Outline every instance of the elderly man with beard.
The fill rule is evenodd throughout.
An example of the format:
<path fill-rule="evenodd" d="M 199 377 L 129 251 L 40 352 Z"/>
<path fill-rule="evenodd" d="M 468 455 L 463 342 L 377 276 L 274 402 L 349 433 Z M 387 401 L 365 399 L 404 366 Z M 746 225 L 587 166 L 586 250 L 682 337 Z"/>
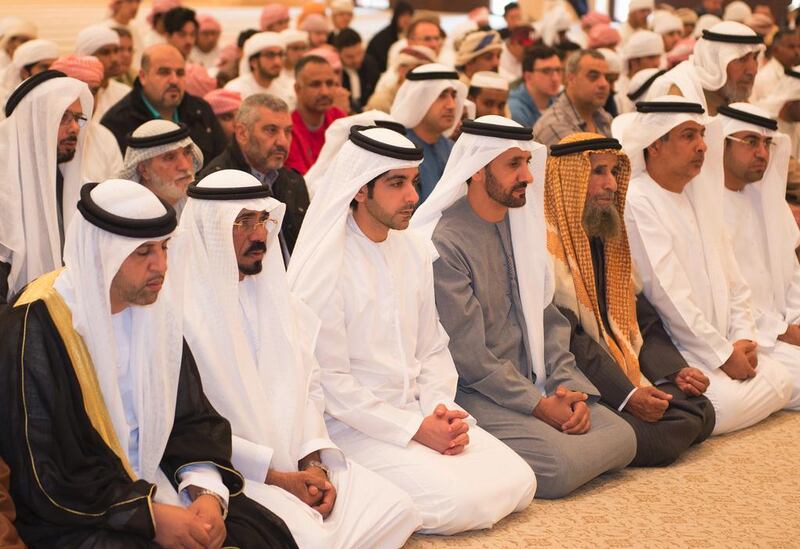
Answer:
<path fill-rule="evenodd" d="M 185 61 L 181 53 L 174 47 L 168 44 L 157 44 L 146 49 L 142 57 L 141 68 L 132 90 L 103 116 L 101 123 L 112 131 L 123 154 L 127 147 L 127 136 L 148 120 L 161 119 L 184 124 L 188 127 L 192 140 L 199 148 L 207 161 L 221 153 L 225 146 L 225 136 L 210 106 L 201 98 L 185 92 Z"/>
<path fill-rule="evenodd" d="M 637 452 L 631 466 L 665 466 L 676 460 L 684 450 L 708 437 L 714 427 L 715 415 L 711 403 L 702 395 L 708 387 L 708 377 L 696 368 L 690 367 L 675 347 L 646 297 L 635 293 L 629 247 L 622 220 L 631 164 L 617 140 L 590 133 L 579 133 L 566 138 L 551 148 L 545 185 L 545 211 L 548 224 L 548 247 L 553 258 L 555 277 L 554 303 L 573 325 L 570 347 L 578 366 L 599 390 L 602 402 L 618 412 L 636 432 Z"/>
<path fill-rule="evenodd" d="M 300 59 L 295 68 L 296 80 L 294 86 L 297 98 L 297 108 L 291 113 L 292 129 L 292 141 L 286 166 L 304 175 L 315 162 L 325 141 L 325 132 L 332 122 L 347 115 L 343 111 L 333 105 L 333 94 L 339 84 L 332 67 L 324 58 L 314 55 L 309 55 Z"/>
<path fill-rule="evenodd" d="M 0 298 L 1 303 L 14 295 L 32 279 L 61 265 L 65 230 L 75 211 L 80 185 L 85 133 L 82 129 L 92 112 L 93 98 L 87 85 L 58 71 L 45 71 L 30 78 L 16 88 L 7 101 L 4 112 L 7 118 L 0 123 L 0 164 L 4 172 L 0 180 Z"/>
<path fill-rule="evenodd" d="M 119 178 L 135 181 L 140 183 L 175 209 L 179 218 L 185 204 L 187 187 L 195 180 L 195 175 L 203 164 L 203 154 L 190 137 L 188 127 L 164 120 L 154 120 L 145 123 L 135 130 L 128 138 L 128 144 L 122 169 L 118 175 Z"/>
<path fill-rule="evenodd" d="M 751 303 L 751 293 L 740 272 L 723 220 L 723 140 L 719 122 L 706 116 L 701 105 L 678 96 L 661 96 L 654 101 L 638 102 L 637 112 L 621 115 L 614 121 L 614 135 L 618 136 L 631 162 L 632 176 L 624 212 L 625 223 L 632 257 L 646 297 L 658 312 L 676 347 L 689 364 L 702 370 L 711 382 L 705 394 L 714 406 L 716 421 L 713 434 L 720 434 L 751 426 L 788 405 L 792 391 L 792 380 L 784 365 L 770 357 L 758 344 L 758 333 Z"/>
<path fill-rule="evenodd" d="M 285 263 L 293 250 L 309 203 L 309 195 L 304 178 L 293 170 L 284 167 L 292 141 L 292 121 L 287 104 L 279 98 L 266 94 L 256 94 L 244 99 L 235 117 L 233 139 L 222 153 L 211 161 L 200 174 L 199 180 L 213 172 L 224 169 L 237 169 L 253 175 L 270 190 L 271 196 L 287 205 L 279 236 Z"/>
<path fill-rule="evenodd" d="M 741 101 L 746 101 L 751 94 L 758 68 L 758 56 L 764 50 L 763 39 L 751 29 L 743 24 L 732 21 L 724 21 L 704 30 L 694 49 L 693 55 L 654 81 L 646 97 L 649 101 L 656 97 L 667 95 L 681 96 L 701 105 L 711 116 L 715 115 L 719 106 Z"/>

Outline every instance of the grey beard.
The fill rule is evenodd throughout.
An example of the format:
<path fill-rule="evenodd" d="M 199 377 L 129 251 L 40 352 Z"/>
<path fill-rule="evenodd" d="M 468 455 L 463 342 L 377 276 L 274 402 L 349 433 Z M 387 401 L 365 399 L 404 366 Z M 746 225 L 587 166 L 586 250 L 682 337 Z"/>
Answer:
<path fill-rule="evenodd" d="M 588 205 L 584 208 L 583 219 L 583 227 L 588 237 L 599 237 L 605 240 L 611 239 L 619 235 L 621 231 L 621 219 L 615 207 L 599 207 Z"/>

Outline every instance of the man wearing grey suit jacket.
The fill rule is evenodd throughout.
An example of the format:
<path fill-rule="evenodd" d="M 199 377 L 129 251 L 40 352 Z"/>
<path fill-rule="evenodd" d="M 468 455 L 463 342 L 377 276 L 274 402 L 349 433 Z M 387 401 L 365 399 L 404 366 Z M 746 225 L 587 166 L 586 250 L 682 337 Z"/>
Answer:
<path fill-rule="evenodd" d="M 559 498 L 604 472 L 626 466 L 635 455 L 635 434 L 625 422 L 598 402 L 599 392 L 576 367 L 573 355 L 569 352 L 570 324 L 549 300 L 547 282 L 533 287 L 527 274 L 548 272 L 543 225 L 532 225 L 540 230 L 514 232 L 515 228 L 542 218 L 542 173 L 532 176 L 528 165 L 542 166 L 544 162 L 531 162 L 532 155 L 544 155 L 544 147 L 532 141 L 531 130 L 501 117 L 489 116 L 464 124 L 464 133 L 457 142 L 443 177 L 428 200 L 417 213 L 423 225 L 430 209 L 441 208 L 441 216 L 431 236 L 439 255 L 434 264 L 436 303 L 442 324 L 450 337 L 450 350 L 459 374 L 456 402 L 469 412 L 483 428 L 504 442 L 528 462 L 538 478 L 537 498 Z M 467 185 L 466 196 L 452 202 L 454 186 Z M 526 187 L 533 182 L 539 189 L 528 191 L 532 196 L 526 207 Z"/>

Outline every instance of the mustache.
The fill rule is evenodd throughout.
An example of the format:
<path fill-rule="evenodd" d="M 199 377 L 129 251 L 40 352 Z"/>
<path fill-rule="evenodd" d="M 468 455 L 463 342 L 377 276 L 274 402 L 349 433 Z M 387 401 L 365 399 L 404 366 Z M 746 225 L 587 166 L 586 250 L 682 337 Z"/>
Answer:
<path fill-rule="evenodd" d="M 266 252 L 267 249 L 265 241 L 253 241 L 244 254 L 248 254 L 254 252 Z"/>
<path fill-rule="evenodd" d="M 524 189 L 528 186 L 527 182 L 521 181 L 523 182 L 518 182 L 513 186 L 512 191 L 512 192 L 517 190 Z"/>
<path fill-rule="evenodd" d="M 276 146 L 272 148 L 271 148 L 268 154 L 270 155 L 277 154 L 281 154 L 288 155 L 288 152 L 286 148 L 282 146 Z"/>
<path fill-rule="evenodd" d="M 165 93 L 171 91 L 181 92 L 180 91 L 180 89 L 178 87 L 174 85 L 171 85 L 166 88 Z"/>

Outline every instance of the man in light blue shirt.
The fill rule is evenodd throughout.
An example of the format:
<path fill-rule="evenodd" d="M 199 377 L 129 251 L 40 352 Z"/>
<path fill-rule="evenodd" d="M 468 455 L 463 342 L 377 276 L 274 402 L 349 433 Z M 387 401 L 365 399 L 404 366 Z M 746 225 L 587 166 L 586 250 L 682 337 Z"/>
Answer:
<path fill-rule="evenodd" d="M 532 127 L 541 115 L 552 103 L 554 99 L 561 91 L 562 79 L 562 63 L 555 49 L 545 46 L 535 46 L 526 52 L 522 65 L 523 69 L 523 78 L 521 83 L 510 92 L 508 103 L 510 113 L 513 120 L 527 127 Z"/>

